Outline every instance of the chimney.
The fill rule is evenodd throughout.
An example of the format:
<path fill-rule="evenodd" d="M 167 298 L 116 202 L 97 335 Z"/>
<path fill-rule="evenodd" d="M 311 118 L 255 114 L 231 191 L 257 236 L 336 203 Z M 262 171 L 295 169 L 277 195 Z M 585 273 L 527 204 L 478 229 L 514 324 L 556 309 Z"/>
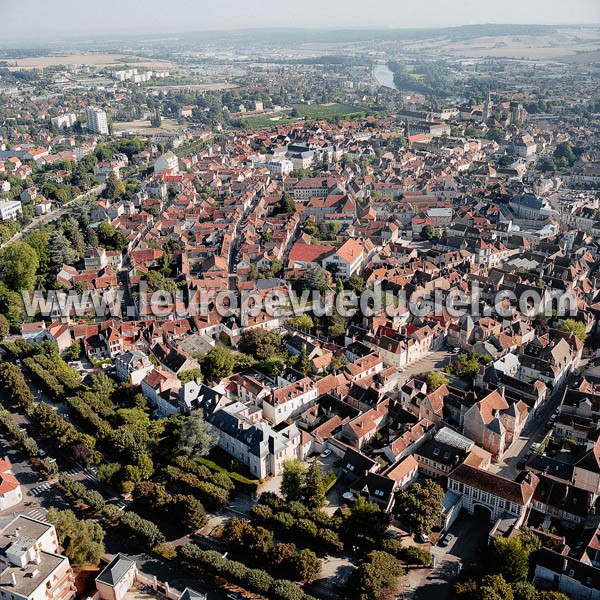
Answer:
<path fill-rule="evenodd" d="M 11 572 L 10 575 L 10 582 L 11 587 L 16 587 L 17 585 L 16 576 L 14 572 Z"/>
<path fill-rule="evenodd" d="M 563 561 L 562 567 L 562 571 L 565 572 L 567 572 L 568 566 L 568 561 L 566 557 Z"/>

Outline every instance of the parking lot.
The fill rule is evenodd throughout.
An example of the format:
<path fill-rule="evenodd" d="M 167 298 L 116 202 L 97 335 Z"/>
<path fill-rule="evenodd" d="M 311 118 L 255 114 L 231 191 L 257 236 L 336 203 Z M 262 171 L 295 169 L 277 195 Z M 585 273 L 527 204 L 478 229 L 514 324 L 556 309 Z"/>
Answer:
<path fill-rule="evenodd" d="M 461 566 L 470 564 L 476 561 L 481 549 L 486 546 L 491 523 L 463 512 L 448 530 L 455 537 L 447 547 L 433 546 L 429 544 L 417 544 L 410 538 L 403 538 L 403 545 L 413 544 L 429 549 L 434 557 L 435 564 L 433 568 L 412 570 L 403 578 L 405 586 L 403 592 L 412 593 L 410 597 L 419 600 L 427 600 L 431 598 L 438 600 L 444 600 L 452 597 L 452 584 Z"/>
<path fill-rule="evenodd" d="M 400 386 L 402 384 L 413 376 L 423 373 L 428 373 L 435 370 L 443 371 L 445 367 L 451 363 L 452 358 L 456 356 L 451 350 L 447 348 L 433 352 L 416 362 L 404 368 L 400 375 Z"/>

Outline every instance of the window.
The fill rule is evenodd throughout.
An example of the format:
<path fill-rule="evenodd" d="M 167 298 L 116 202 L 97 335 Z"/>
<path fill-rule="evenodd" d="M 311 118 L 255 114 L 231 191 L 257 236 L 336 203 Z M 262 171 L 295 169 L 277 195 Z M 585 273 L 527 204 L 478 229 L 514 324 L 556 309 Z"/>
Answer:
<path fill-rule="evenodd" d="M 383 497 L 384 496 L 384 492 L 381 490 L 375 490 L 375 491 L 374 495 L 379 497 Z"/>
<path fill-rule="evenodd" d="M 433 453 L 434 456 L 438 456 L 440 454 L 440 450 L 439 448 L 435 448 L 433 452 Z"/>

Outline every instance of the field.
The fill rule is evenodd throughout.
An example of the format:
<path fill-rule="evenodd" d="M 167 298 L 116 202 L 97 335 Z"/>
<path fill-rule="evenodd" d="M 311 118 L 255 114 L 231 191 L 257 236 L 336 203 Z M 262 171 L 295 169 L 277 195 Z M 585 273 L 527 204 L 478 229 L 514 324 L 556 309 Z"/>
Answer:
<path fill-rule="evenodd" d="M 327 104 L 316 104 L 312 105 L 298 104 L 294 104 L 290 109 L 274 113 L 259 114 L 246 117 L 242 115 L 240 118 L 247 123 L 250 129 L 258 129 L 271 127 L 275 125 L 282 125 L 292 123 L 302 118 L 315 119 L 330 119 L 336 117 L 345 117 L 363 112 L 365 111 L 359 107 L 346 104 L 333 103 Z M 292 118 L 291 113 L 295 108 L 297 116 Z"/>
<path fill-rule="evenodd" d="M 178 124 L 176 120 L 164 119 L 163 120 L 160 128 L 152 127 L 149 120 L 140 119 L 135 121 L 125 122 L 113 122 L 113 128 L 115 133 L 124 131 L 142 134 L 153 134 L 163 132 L 173 132 L 182 131 L 185 127 Z"/>
<path fill-rule="evenodd" d="M 558 28 L 556 32 L 550 35 L 510 35 L 484 36 L 463 40 L 456 40 L 440 38 L 423 40 L 407 43 L 406 48 L 414 52 L 422 51 L 462 57 L 479 58 L 491 57 L 517 59 L 547 60 L 574 57 L 582 54 L 583 61 L 589 56 L 593 61 L 593 55 L 587 55 L 598 50 L 600 46 L 597 27 L 580 28 L 574 27 Z"/>
<path fill-rule="evenodd" d="M 177 67 L 169 61 L 158 60 L 133 55 L 121 54 L 97 53 L 54 53 L 47 56 L 32 57 L 15 59 L 8 58 L 4 59 L 10 64 L 9 70 L 39 69 L 61 65 L 84 65 L 96 67 L 108 67 L 108 66 L 125 68 L 125 66 L 142 67 L 153 69 L 169 70 Z"/>

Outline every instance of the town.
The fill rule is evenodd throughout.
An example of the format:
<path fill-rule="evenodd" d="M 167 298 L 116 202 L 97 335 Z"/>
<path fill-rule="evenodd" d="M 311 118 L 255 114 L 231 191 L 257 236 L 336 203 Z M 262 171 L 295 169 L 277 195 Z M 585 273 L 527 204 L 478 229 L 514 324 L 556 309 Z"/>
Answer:
<path fill-rule="evenodd" d="M 69 41 L 61 53 L 38 46 L 0 47 L 0 600 L 276 599 L 280 600 L 437 598 L 522 600 L 600 600 L 600 26 L 480 26 L 441 29 L 272 33 L 190 34 L 164 39 L 113 37 L 96 51 Z"/>

